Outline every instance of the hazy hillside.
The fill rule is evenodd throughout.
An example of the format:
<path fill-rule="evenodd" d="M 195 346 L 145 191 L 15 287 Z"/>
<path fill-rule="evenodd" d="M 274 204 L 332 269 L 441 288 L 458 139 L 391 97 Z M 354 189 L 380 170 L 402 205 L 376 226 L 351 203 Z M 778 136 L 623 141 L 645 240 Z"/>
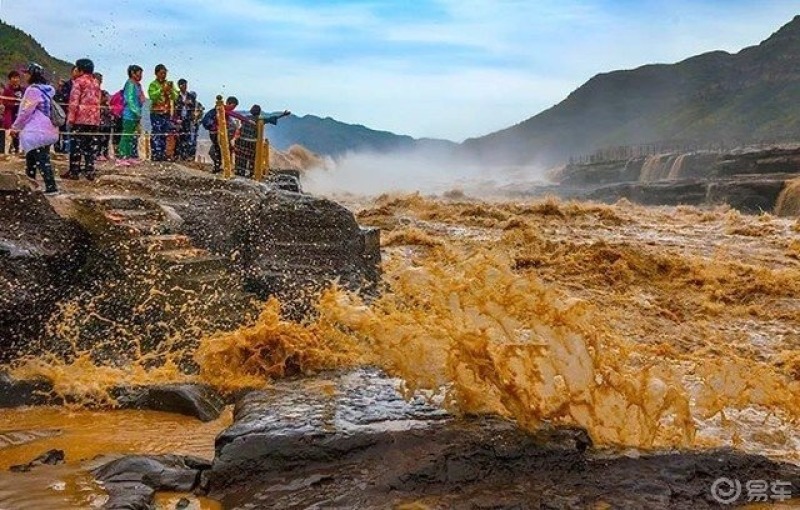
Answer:
<path fill-rule="evenodd" d="M 72 65 L 69 63 L 50 56 L 44 48 L 29 35 L 14 27 L 0 20 L 0 82 L 5 82 L 7 73 L 11 70 L 26 66 L 31 61 L 41 64 L 49 73 L 51 78 L 61 77 L 68 78 Z"/>
<path fill-rule="evenodd" d="M 348 124 L 329 118 L 322 118 L 311 115 L 300 117 L 294 115 L 280 120 L 277 126 L 268 125 L 267 131 L 271 144 L 284 151 L 294 144 L 299 144 L 318 154 L 334 156 L 339 156 L 349 151 L 356 152 L 370 151 L 377 152 L 384 152 L 397 150 L 418 149 L 446 150 L 456 148 L 457 144 L 445 140 L 418 139 L 385 131 L 374 130 L 361 125 Z"/>
<path fill-rule="evenodd" d="M 704 141 L 747 142 L 760 139 L 800 138 L 800 15 L 761 44 L 732 54 L 720 51 L 703 54 L 672 65 L 647 65 L 634 70 L 616 71 L 595 76 L 557 105 L 513 127 L 464 142 L 467 152 L 492 160 L 515 164 L 538 163 L 549 165 L 562 161 L 573 155 L 586 154 L 603 147 L 665 141 Z"/>

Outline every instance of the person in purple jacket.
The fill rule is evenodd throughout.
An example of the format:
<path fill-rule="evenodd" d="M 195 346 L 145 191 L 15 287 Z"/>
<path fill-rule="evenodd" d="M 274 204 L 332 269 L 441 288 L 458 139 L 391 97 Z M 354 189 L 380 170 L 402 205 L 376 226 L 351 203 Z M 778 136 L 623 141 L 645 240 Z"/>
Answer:
<path fill-rule="evenodd" d="M 44 75 L 44 69 L 36 63 L 30 63 L 27 70 L 29 75 L 28 86 L 22 98 L 18 114 L 16 119 L 11 127 L 11 131 L 19 134 L 21 148 L 26 154 L 26 175 L 31 179 L 35 180 L 37 167 L 41 173 L 45 184 L 45 195 L 54 195 L 58 193 L 50 157 L 50 146 L 59 140 L 59 132 L 50 119 L 50 109 L 55 92 L 54 88 L 49 85 Z"/>

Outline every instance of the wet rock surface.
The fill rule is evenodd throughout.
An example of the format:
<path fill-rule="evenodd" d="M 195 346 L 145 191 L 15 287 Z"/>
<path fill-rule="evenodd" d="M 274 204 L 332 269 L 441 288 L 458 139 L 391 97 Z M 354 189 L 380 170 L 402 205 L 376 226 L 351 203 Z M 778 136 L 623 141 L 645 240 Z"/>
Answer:
<path fill-rule="evenodd" d="M 201 473 L 211 466 L 207 460 L 189 456 L 162 455 L 158 456 L 128 456 L 112 461 L 91 471 L 98 481 L 102 482 L 110 497 L 103 507 L 104 510 L 152 510 L 155 492 L 159 491 L 192 492 L 198 485 Z"/>
<path fill-rule="evenodd" d="M 53 312 L 58 301 L 65 296 L 76 281 L 75 271 L 84 264 L 88 245 L 88 236 L 75 222 L 61 218 L 42 194 L 31 190 L 20 182 L 20 178 L 12 174 L 0 174 L 0 362 L 7 361 L 17 353 L 27 339 L 41 334 L 47 319 Z"/>
<path fill-rule="evenodd" d="M 213 421 L 219 417 L 225 406 L 225 402 L 216 390 L 206 385 L 186 384 L 168 384 L 149 387 L 126 388 L 117 390 L 117 401 L 120 408 L 137 409 L 143 409 L 173 413 L 194 417 L 203 422 Z"/>
<path fill-rule="evenodd" d="M 794 175 L 778 175 L 774 176 L 750 176 L 732 180 L 716 181 L 700 180 L 678 181 L 662 181 L 646 183 L 629 183 L 606 186 L 590 192 L 584 198 L 611 203 L 623 198 L 644 205 L 692 205 L 696 206 L 704 205 L 727 204 L 736 209 L 749 213 L 771 212 L 775 209 L 780 193 Z"/>
<path fill-rule="evenodd" d="M 36 405 L 44 405 L 54 403 L 54 400 L 51 394 L 53 388 L 50 382 L 43 380 L 19 380 L 12 378 L 7 372 L 0 372 L 0 408 L 9 408 Z"/>
<path fill-rule="evenodd" d="M 592 450 L 587 436 L 583 430 L 554 428 L 528 434 L 506 420 L 487 418 L 456 418 L 420 398 L 405 401 L 396 390 L 397 382 L 373 371 L 362 370 L 347 374 L 278 384 L 273 391 L 250 393 L 237 404 L 233 425 L 217 437 L 213 468 L 203 473 L 202 492 L 221 501 L 226 509 L 265 508 L 391 508 L 398 504 L 419 502 L 433 508 L 595 508 L 604 504 L 614 508 L 717 508 L 709 490 L 716 478 L 785 480 L 793 483 L 796 492 L 800 487 L 800 468 L 727 450 L 627 457 Z"/>
<path fill-rule="evenodd" d="M 779 195 L 788 182 L 800 175 L 800 148 L 776 148 L 757 150 L 738 150 L 727 153 L 703 152 L 664 154 L 579 164 L 570 164 L 553 172 L 552 178 L 559 184 L 556 188 L 542 187 L 530 190 L 529 194 L 554 193 L 565 198 L 576 198 L 612 202 L 623 198 L 645 205 L 711 205 L 724 203 L 744 212 L 754 213 L 775 211 Z"/>
<path fill-rule="evenodd" d="M 38 456 L 27 464 L 10 466 L 10 471 L 15 472 L 27 472 L 37 466 L 62 464 L 65 459 L 65 454 L 63 450 L 55 449 L 51 449 Z"/>

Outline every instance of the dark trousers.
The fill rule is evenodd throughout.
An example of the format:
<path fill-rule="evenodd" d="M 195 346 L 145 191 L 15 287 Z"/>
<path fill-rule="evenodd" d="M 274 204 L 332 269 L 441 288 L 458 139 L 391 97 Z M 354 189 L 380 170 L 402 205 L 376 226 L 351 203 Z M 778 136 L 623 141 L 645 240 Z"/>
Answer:
<path fill-rule="evenodd" d="M 95 156 L 101 156 L 108 157 L 109 151 L 109 145 L 111 134 L 112 127 L 108 126 L 100 126 L 97 130 L 100 134 L 94 137 L 95 152 Z"/>
<path fill-rule="evenodd" d="M 14 135 L 9 135 L 10 140 L 8 140 L 9 147 L 8 152 L 13 153 L 19 154 L 20 150 L 19 145 L 19 138 L 18 133 Z"/>
<path fill-rule="evenodd" d="M 192 152 L 192 123 L 190 119 L 181 120 L 179 127 L 176 151 L 177 158 L 184 161 L 193 159 L 194 155 Z"/>
<path fill-rule="evenodd" d="M 212 144 L 209 153 L 213 163 L 212 173 L 220 173 L 222 169 L 222 164 L 221 151 L 220 147 L 217 133 L 210 133 L 210 139 Z"/>
<path fill-rule="evenodd" d="M 4 129 L 0 128 L 0 154 L 5 154 L 6 144 L 6 132 Z"/>
<path fill-rule="evenodd" d="M 73 176 L 77 177 L 83 170 L 87 177 L 93 177 L 95 170 L 94 166 L 95 160 L 95 142 L 94 135 L 90 134 L 97 131 L 98 126 L 76 124 L 73 127 L 70 138 L 69 169 L 69 173 Z"/>
<path fill-rule="evenodd" d="M 169 125 L 169 114 L 151 113 L 151 159 L 154 161 L 166 161 L 166 134 L 168 133 Z"/>
<path fill-rule="evenodd" d="M 119 149 L 123 128 L 123 124 L 122 117 L 115 119 L 115 123 L 113 127 L 113 131 L 111 136 L 113 145 L 114 145 L 115 155 L 119 157 Z"/>
<path fill-rule="evenodd" d="M 26 174 L 31 178 L 35 179 L 37 168 L 42 175 L 46 188 L 45 192 L 51 192 L 57 190 L 54 174 L 50 158 L 50 145 L 38 148 L 27 152 L 25 156 L 26 158 Z"/>

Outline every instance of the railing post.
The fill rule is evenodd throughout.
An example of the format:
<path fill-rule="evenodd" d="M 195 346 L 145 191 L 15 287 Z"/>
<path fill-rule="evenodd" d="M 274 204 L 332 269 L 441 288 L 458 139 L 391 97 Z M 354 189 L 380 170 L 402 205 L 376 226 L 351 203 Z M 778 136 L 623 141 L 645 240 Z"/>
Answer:
<path fill-rule="evenodd" d="M 254 178 L 257 182 L 263 180 L 264 174 L 264 145 L 263 141 L 264 137 L 264 119 L 259 117 L 256 123 L 256 139 L 255 144 L 254 167 Z"/>
<path fill-rule="evenodd" d="M 266 176 L 270 171 L 270 144 L 268 138 L 265 137 L 262 142 L 263 146 L 262 152 L 263 162 L 264 175 Z"/>
<path fill-rule="evenodd" d="M 222 96 L 218 95 L 216 99 L 217 127 L 218 143 L 220 147 L 223 171 L 224 178 L 232 178 L 232 170 L 231 149 L 228 134 L 227 118 Z"/>

